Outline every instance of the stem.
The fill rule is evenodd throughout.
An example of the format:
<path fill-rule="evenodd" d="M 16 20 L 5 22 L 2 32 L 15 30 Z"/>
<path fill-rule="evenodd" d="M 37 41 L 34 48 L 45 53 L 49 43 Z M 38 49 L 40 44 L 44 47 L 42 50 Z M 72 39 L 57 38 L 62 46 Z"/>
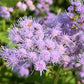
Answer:
<path fill-rule="evenodd" d="M 54 69 L 48 68 L 56 77 L 57 75 L 57 73 L 53 70 Z"/>
<path fill-rule="evenodd" d="M 57 84 L 59 77 L 60 74 L 58 73 L 56 77 L 55 76 L 54 84 Z"/>
<path fill-rule="evenodd" d="M 63 72 L 73 71 L 81 68 L 83 66 L 78 66 L 80 67 L 76 67 L 71 69 L 63 70 Z"/>
<path fill-rule="evenodd" d="M 58 82 L 58 81 L 60 74 L 60 67 L 58 67 L 57 75 L 56 76 L 54 82 L 54 84 L 57 84 Z"/>

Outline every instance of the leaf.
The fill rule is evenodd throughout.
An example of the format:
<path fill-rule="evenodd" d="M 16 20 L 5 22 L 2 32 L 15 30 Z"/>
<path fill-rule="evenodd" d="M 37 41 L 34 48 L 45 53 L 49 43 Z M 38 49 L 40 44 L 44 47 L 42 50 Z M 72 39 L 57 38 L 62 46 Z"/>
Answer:
<path fill-rule="evenodd" d="M 20 0 L 0 0 L 0 2 L 2 6 L 6 6 L 10 7 L 16 5 L 16 3 Z M 3 3 L 3 4 L 2 5 L 2 3 Z"/>
<path fill-rule="evenodd" d="M 7 37 L 7 33 L 5 32 L 0 32 L 0 39 L 1 43 L 7 43 L 8 41 Z"/>

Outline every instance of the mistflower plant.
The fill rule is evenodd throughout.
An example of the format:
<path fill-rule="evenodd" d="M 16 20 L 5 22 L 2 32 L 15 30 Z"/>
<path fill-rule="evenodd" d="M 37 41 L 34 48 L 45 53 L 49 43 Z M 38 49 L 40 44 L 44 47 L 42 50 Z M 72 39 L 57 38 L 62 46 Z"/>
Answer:
<path fill-rule="evenodd" d="M 14 45 L 14 46 L 11 50 L 10 47 L 4 48 L 3 46 L 2 49 L 1 54 L 3 59 L 6 61 L 6 65 L 12 67 L 12 70 L 16 71 L 21 76 L 29 76 L 32 72 L 37 71 L 39 71 L 41 76 L 42 76 L 43 72 L 46 73 L 47 71 L 51 71 L 56 77 L 54 84 L 57 84 L 59 77 L 63 72 L 71 71 L 76 70 L 78 74 L 79 77 L 80 75 L 80 80 L 84 81 L 83 80 L 84 76 L 84 38 L 84 32 L 79 23 L 80 21 L 78 23 L 73 13 L 72 12 L 77 6 L 77 9 L 81 7 L 80 6 L 82 7 L 80 2 L 72 2 L 72 7 L 71 5 L 68 9 L 69 12 L 61 13 L 60 15 L 56 15 L 52 14 L 51 17 L 46 17 L 38 18 L 38 19 L 30 17 L 28 19 L 25 15 L 23 18 L 21 18 L 18 20 L 16 25 L 12 26 L 12 28 L 9 33 L 9 39 L 12 39 L 10 40 Z M 57 67 L 58 71 L 54 71 L 53 67 Z M 82 14 L 83 17 L 83 12 Z M 84 11 L 80 11 L 82 12 Z"/>

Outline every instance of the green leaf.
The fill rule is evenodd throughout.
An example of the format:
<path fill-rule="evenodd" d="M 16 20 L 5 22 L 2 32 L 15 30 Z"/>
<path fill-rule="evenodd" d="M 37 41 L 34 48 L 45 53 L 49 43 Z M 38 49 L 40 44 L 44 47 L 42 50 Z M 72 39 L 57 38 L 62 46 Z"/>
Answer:
<path fill-rule="evenodd" d="M 7 33 L 5 32 L 0 32 L 0 39 L 1 43 L 7 43 L 8 41 L 7 37 Z"/>
<path fill-rule="evenodd" d="M 20 0 L 0 0 L 0 2 L 2 6 L 6 6 L 10 7 L 16 5 L 16 3 Z M 3 4 L 2 5 L 2 3 L 3 3 Z"/>

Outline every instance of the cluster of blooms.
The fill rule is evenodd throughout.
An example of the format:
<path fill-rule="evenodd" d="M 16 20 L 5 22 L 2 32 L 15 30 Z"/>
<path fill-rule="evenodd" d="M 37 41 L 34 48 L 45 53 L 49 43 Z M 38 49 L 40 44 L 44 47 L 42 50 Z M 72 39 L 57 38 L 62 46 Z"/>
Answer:
<path fill-rule="evenodd" d="M 6 19 L 9 18 L 10 18 L 11 14 L 10 16 L 10 13 L 13 12 L 13 8 L 12 7 L 8 8 L 3 6 L 0 6 L 0 16 Z"/>
<path fill-rule="evenodd" d="M 77 57 L 76 54 L 77 56 L 80 52 L 80 48 L 82 51 L 82 44 L 83 40 L 82 39 L 80 43 L 80 41 L 78 40 L 83 38 L 82 34 L 83 35 L 84 35 L 83 32 L 75 29 L 70 29 L 71 21 L 66 14 L 62 14 L 54 18 L 46 20 L 43 20 L 44 23 L 43 24 L 41 19 L 36 21 L 30 18 L 25 17 L 20 19 L 18 22 L 17 26 L 13 28 L 10 32 L 10 40 L 11 38 L 14 44 L 15 42 L 16 46 L 12 50 L 7 48 L 8 49 L 3 49 L 3 51 L 2 55 L 5 61 L 6 60 L 6 65 L 11 65 L 13 69 L 18 70 L 21 76 L 26 75 L 26 77 L 29 73 L 29 69 L 31 72 L 32 66 L 36 71 L 40 71 L 41 76 L 44 70 L 47 70 L 48 65 L 52 64 L 50 63 L 56 64 L 58 63 L 66 67 L 69 65 L 72 68 L 75 63 L 75 57 Z M 81 38 L 78 37 L 81 35 Z M 64 20 L 63 21 L 63 22 L 60 21 Z M 68 21 L 69 19 L 69 23 Z M 63 20 L 60 20 L 61 19 Z M 71 35 L 73 36 L 70 36 Z M 78 38 L 80 39 L 77 39 Z"/>
<path fill-rule="evenodd" d="M 32 0 L 25 0 L 26 3 L 31 11 L 34 11 L 35 9 L 35 5 L 34 5 Z"/>
<path fill-rule="evenodd" d="M 50 9 L 49 11 L 49 6 L 54 2 L 51 0 L 38 0 L 37 3 L 37 7 L 34 6 L 36 5 L 34 5 L 32 0 L 25 0 L 26 3 L 24 3 L 20 1 L 16 4 L 17 7 L 24 11 L 26 11 L 27 7 L 28 6 L 31 11 L 36 11 L 36 15 L 37 14 L 41 13 L 39 12 L 44 13 L 49 13 Z M 36 10 L 36 8 L 37 8 L 37 9 Z"/>
<path fill-rule="evenodd" d="M 49 10 L 49 6 L 53 3 L 53 0 L 39 0 L 37 6 L 37 8 L 40 10 L 37 10 L 39 14 L 39 12 L 45 13 L 47 13 L 51 10 Z"/>
<path fill-rule="evenodd" d="M 54 15 L 50 14 L 51 18 L 49 17 L 39 18 L 36 20 L 37 19 L 32 19 L 32 17 L 27 18 L 26 16 L 22 18 L 19 19 L 16 26 L 14 26 L 12 30 L 11 30 L 9 34 L 10 38 L 14 44 L 16 44 L 14 48 L 12 49 L 6 48 L 5 50 L 4 47 L 2 53 L 2 58 L 7 61 L 6 62 L 7 66 L 9 66 L 9 65 L 22 76 L 27 76 L 35 70 L 38 71 L 40 71 L 40 75 L 42 75 L 42 73 L 44 70 L 48 70 L 49 66 L 50 67 L 52 63 L 54 67 L 55 66 L 58 64 L 59 64 L 65 68 L 67 67 L 72 68 L 79 66 L 83 66 L 82 67 L 80 72 L 78 72 L 81 78 L 84 78 L 84 42 L 84 34 L 83 30 L 80 29 L 81 27 L 80 25 L 79 27 L 79 23 L 73 20 L 67 15 L 70 13 L 62 13 L 59 15 Z M 74 24 L 78 25 L 78 28 L 78 29 L 74 28 L 73 29 Z M 73 2 L 73 4 L 76 4 L 80 2 Z M 68 10 L 70 11 L 71 8 L 69 6 Z M 83 8 L 82 13 L 84 10 Z M 80 7 L 79 5 L 78 7 Z"/>
<path fill-rule="evenodd" d="M 82 1 L 82 3 L 79 1 L 77 1 L 73 2 L 72 0 L 71 5 L 72 6 L 69 6 L 67 10 L 68 10 L 67 14 L 68 16 L 74 23 L 72 27 L 72 28 L 81 29 L 79 30 L 84 30 L 84 6 Z M 79 73 L 80 77 L 83 78 L 84 78 L 84 54 L 82 51 L 78 56 L 78 57 L 80 60 L 79 61 L 82 66 L 82 68 L 80 72 Z M 80 43 L 79 43 L 81 46 L 82 48 L 84 46 L 83 41 L 84 37 L 83 39 L 84 36 L 83 35 L 84 32 L 79 33 L 82 34 L 76 39 L 80 41 Z M 76 65 L 79 66 L 79 64 Z M 83 50 L 84 52 L 84 47 Z M 80 38 L 82 39 L 79 39 Z M 81 45 L 81 43 L 82 43 L 82 44 Z M 84 82 L 83 81 L 83 83 L 84 83 Z"/>
<path fill-rule="evenodd" d="M 31 11 L 34 11 L 35 9 L 35 7 L 32 1 L 33 0 L 25 0 L 26 3 L 24 3 L 20 1 L 15 5 L 20 9 L 24 11 L 26 11 L 27 7 L 28 6 Z"/>
<path fill-rule="evenodd" d="M 21 2 L 20 0 L 16 5 L 16 7 L 17 7 L 22 10 L 25 11 L 26 11 L 27 7 L 27 5 L 26 4 Z"/>
<path fill-rule="evenodd" d="M 84 7 L 83 3 L 82 3 L 79 1 L 73 2 L 72 0 L 71 5 L 72 6 L 69 6 L 67 10 L 68 10 L 67 14 L 69 17 L 71 19 L 77 23 L 79 24 L 75 24 L 74 23 L 73 28 L 79 28 L 83 30 L 84 30 Z"/>

